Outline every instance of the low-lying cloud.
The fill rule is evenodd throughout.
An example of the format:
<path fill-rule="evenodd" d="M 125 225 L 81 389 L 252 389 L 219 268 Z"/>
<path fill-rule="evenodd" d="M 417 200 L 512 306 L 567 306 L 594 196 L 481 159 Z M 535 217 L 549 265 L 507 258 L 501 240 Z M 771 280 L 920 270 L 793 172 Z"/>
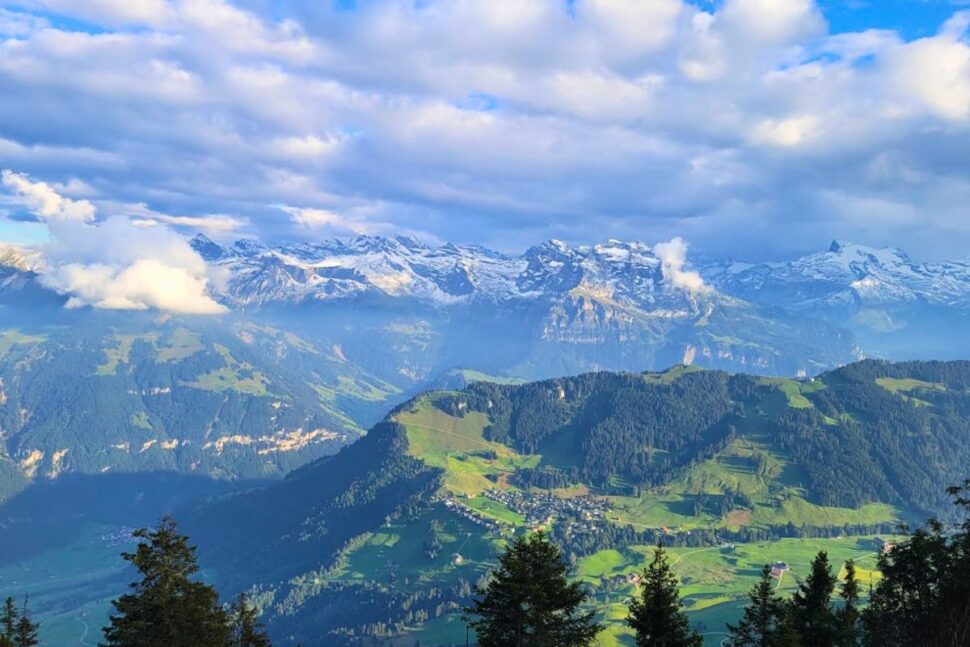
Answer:
<path fill-rule="evenodd" d="M 703 279 L 698 272 L 684 269 L 687 263 L 687 256 L 688 244 L 682 239 L 677 237 L 667 242 L 656 244 L 653 248 L 653 252 L 661 260 L 661 269 L 664 280 L 674 287 L 686 290 L 692 293 L 699 294 L 708 292 L 712 289 L 705 284 Z"/>
<path fill-rule="evenodd" d="M 4 171 L 4 185 L 13 190 L 27 208 L 47 223 L 51 240 L 41 248 L 40 280 L 43 284 L 68 297 L 67 308 L 89 307 L 118 310 L 141 310 L 154 309 L 181 314 L 218 314 L 226 310 L 207 293 L 214 278 L 207 264 L 189 245 L 185 238 L 161 224 L 143 220 L 135 221 L 123 216 L 113 216 L 95 223 L 96 211 L 91 203 L 63 198 L 48 184 L 32 181 L 27 175 Z"/>
<path fill-rule="evenodd" d="M 7 188 L 31 211 L 43 221 L 54 222 L 62 221 L 89 222 L 95 218 L 95 206 L 87 200 L 74 200 L 62 196 L 47 183 L 40 181 L 32 181 L 27 175 L 4 169 L 0 174 L 0 182 Z"/>

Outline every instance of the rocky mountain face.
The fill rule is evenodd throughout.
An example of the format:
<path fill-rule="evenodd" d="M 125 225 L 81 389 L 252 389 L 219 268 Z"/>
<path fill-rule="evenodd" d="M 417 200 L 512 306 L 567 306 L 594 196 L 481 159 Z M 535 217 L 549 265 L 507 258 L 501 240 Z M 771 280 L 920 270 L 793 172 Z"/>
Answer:
<path fill-rule="evenodd" d="M 677 283 L 683 267 L 666 264 L 654 249 L 642 243 L 610 241 L 602 245 L 573 247 L 559 241 L 549 241 L 513 258 L 480 247 L 448 245 L 432 248 L 410 238 L 359 237 L 352 240 L 271 248 L 245 240 L 226 247 L 199 236 L 192 244 L 205 259 L 225 270 L 230 278 L 219 298 L 236 309 L 274 311 L 295 306 L 331 313 L 350 308 L 385 312 L 382 332 L 403 328 L 397 317 L 411 317 L 405 326 L 425 330 L 447 354 L 450 366 L 437 362 L 404 366 L 405 371 L 423 379 L 442 369 L 472 366 L 486 371 L 532 378 L 602 369 L 635 370 L 684 362 L 728 369 L 787 374 L 816 371 L 861 357 L 851 336 L 826 324 L 747 302 L 700 284 L 688 288 Z M 480 358 L 474 349 L 459 351 L 472 340 L 489 349 Z"/>
<path fill-rule="evenodd" d="M 36 256 L 16 246 L 0 243 L 0 268 L 7 268 L 8 272 L 11 270 L 15 270 L 23 272 L 28 272 L 32 270 L 36 263 Z"/>

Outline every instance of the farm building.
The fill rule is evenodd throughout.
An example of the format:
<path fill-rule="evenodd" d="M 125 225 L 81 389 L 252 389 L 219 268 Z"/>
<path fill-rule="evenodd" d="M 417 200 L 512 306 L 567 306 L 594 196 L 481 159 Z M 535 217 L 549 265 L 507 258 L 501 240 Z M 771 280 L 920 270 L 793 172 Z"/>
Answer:
<path fill-rule="evenodd" d="M 777 562 L 772 565 L 771 570 L 771 576 L 777 579 L 781 579 L 784 573 L 788 572 L 790 569 L 789 565 L 785 562 Z"/>

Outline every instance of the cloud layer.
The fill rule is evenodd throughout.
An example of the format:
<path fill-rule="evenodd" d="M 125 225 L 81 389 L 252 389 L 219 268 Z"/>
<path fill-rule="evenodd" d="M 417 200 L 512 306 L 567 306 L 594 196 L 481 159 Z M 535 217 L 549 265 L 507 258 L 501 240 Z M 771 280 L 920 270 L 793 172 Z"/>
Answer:
<path fill-rule="evenodd" d="M 117 216 L 93 223 L 96 215 L 93 205 L 86 201 L 74 201 L 63 197 L 50 186 L 19 173 L 3 171 L 3 184 L 13 187 L 25 206 L 49 225 L 50 241 L 42 247 L 41 282 L 69 298 L 66 306 L 129 310 L 155 309 L 183 314 L 219 314 L 225 310 L 206 293 L 211 280 L 210 268 L 181 235 L 154 221 Z"/>
<path fill-rule="evenodd" d="M 955 13 L 935 34 L 910 41 L 888 30 L 835 33 L 814 0 L 726 0 L 710 11 L 680 0 L 360 0 L 351 11 L 333 3 L 202 0 L 28 0 L 0 10 L 0 164 L 54 184 L 76 178 L 92 191 L 83 198 L 64 191 L 66 203 L 47 203 L 33 182 L 34 209 L 85 220 L 85 203 L 105 213 L 130 213 L 133 204 L 162 216 L 149 219 L 187 229 L 208 224 L 217 234 L 243 231 L 270 238 L 403 229 L 439 238 L 516 249 L 549 236 L 584 242 L 612 237 L 657 240 L 680 235 L 703 249 L 760 258 L 818 247 L 834 236 L 903 245 L 922 255 L 964 255 L 969 228 L 970 172 L 963 153 L 970 145 L 970 50 L 967 13 Z M 22 175 L 11 175 L 3 184 L 23 197 Z"/>

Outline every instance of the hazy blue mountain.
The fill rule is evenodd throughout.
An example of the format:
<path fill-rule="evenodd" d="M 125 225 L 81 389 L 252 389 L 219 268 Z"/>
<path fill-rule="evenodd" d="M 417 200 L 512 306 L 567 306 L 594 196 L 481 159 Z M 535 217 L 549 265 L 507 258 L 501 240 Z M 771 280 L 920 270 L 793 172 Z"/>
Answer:
<path fill-rule="evenodd" d="M 881 249 L 835 240 L 828 250 L 789 262 L 752 265 L 720 261 L 704 265 L 701 273 L 720 290 L 752 303 L 779 306 L 802 315 L 820 318 L 853 332 L 867 354 L 897 359 L 933 357 L 947 359 L 970 356 L 970 343 L 962 333 L 970 324 L 970 260 L 930 263 L 916 263 L 902 250 L 890 248 Z"/>
<path fill-rule="evenodd" d="M 352 319 L 366 313 L 364 328 L 395 351 L 402 350 L 398 371 L 420 383 L 446 370 L 468 367 L 504 375 L 535 378 L 594 370 L 659 368 L 682 362 L 733 370 L 785 374 L 815 372 L 862 357 L 851 335 L 826 323 L 770 306 L 753 305 L 721 291 L 680 287 L 664 272 L 662 260 L 644 243 L 612 241 L 602 245 L 573 247 L 558 241 L 549 241 L 513 258 L 476 246 L 429 247 L 411 238 L 358 237 L 353 240 L 271 247 L 247 240 L 223 247 L 204 237 L 197 237 L 192 244 L 206 259 L 227 271 L 231 279 L 219 297 L 232 308 L 278 316 L 280 321 L 293 312 Z M 340 341 L 345 353 L 355 340 Z M 366 356 L 355 359 L 372 368 Z M 413 352 L 415 344 L 430 352 Z"/>

